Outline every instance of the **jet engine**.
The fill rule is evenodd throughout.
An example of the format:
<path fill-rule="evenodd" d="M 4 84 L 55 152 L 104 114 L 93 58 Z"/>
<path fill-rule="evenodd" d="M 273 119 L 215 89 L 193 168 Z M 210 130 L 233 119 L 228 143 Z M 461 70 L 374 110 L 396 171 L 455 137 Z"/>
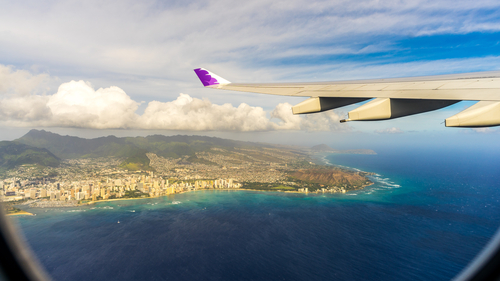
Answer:
<path fill-rule="evenodd" d="M 415 99 L 404 99 L 382 98 L 377 98 L 353 110 L 348 113 L 348 119 L 344 119 L 339 122 L 354 121 L 364 121 L 377 120 L 392 119 L 406 116 L 440 109 L 459 102 L 456 100 L 437 100 Z"/>

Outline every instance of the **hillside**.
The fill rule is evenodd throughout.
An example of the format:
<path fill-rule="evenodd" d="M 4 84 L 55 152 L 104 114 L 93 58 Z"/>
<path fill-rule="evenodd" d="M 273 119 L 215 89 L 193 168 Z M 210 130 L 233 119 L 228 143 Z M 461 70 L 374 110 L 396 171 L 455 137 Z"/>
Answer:
<path fill-rule="evenodd" d="M 21 165 L 28 164 L 35 164 L 43 166 L 55 167 L 60 164 L 60 160 L 53 154 L 48 150 L 43 148 L 39 148 L 16 142 L 10 141 L 0 141 L 0 169 L 4 170 L 7 169 L 11 169 Z"/>
<path fill-rule="evenodd" d="M 42 130 L 31 130 L 24 136 L 16 140 L 19 143 L 47 150 L 60 159 L 80 159 L 106 157 L 117 157 L 125 160 L 118 166 L 128 170 L 154 170 L 147 155 L 151 153 L 163 158 L 174 159 L 181 159 L 180 163 L 191 164 L 221 165 L 222 162 L 216 164 L 216 159 L 226 159 L 223 166 L 227 164 L 232 166 L 259 161 L 278 163 L 283 160 L 273 154 L 273 149 L 279 150 L 281 155 L 285 150 L 289 155 L 284 155 L 280 157 L 308 157 L 309 152 L 307 148 L 239 141 L 203 136 L 191 136 L 181 135 L 171 136 L 155 135 L 144 137 L 121 137 L 111 136 L 89 139 L 70 136 L 65 136 Z M 319 152 L 376 154 L 370 150 L 355 150 L 345 151 L 333 149 L 324 144 L 313 147 L 310 151 Z M 217 156 L 203 156 L 205 152 Z"/>
<path fill-rule="evenodd" d="M 343 170 L 336 168 L 331 169 L 315 169 L 299 170 L 290 175 L 292 178 L 306 182 L 321 184 L 329 186 L 348 186 L 354 189 L 360 189 L 365 186 L 371 183 L 368 178 L 358 173 Z"/>
<path fill-rule="evenodd" d="M 332 148 L 325 144 L 319 144 L 321 145 L 316 145 L 312 147 L 311 146 L 311 151 L 316 152 L 328 152 L 337 151 L 333 149 Z"/>
<path fill-rule="evenodd" d="M 63 159 L 103 157 L 104 156 L 114 156 L 129 157 L 135 155 L 141 150 L 145 150 L 156 154 L 159 156 L 176 158 L 184 156 L 194 156 L 196 152 L 200 152 L 207 151 L 214 147 L 234 148 L 249 147 L 274 147 L 274 145 L 267 145 L 260 143 L 237 141 L 213 137 L 199 136 L 189 136 L 181 135 L 171 136 L 155 135 L 144 137 L 128 137 L 120 138 L 113 136 L 102 137 L 93 139 L 88 139 L 70 136 L 63 136 L 42 130 L 31 130 L 25 135 L 15 141 L 36 147 L 46 148 L 57 156 Z"/>
<path fill-rule="evenodd" d="M 241 148 L 276 147 L 276 145 L 268 145 L 264 144 L 230 140 L 213 137 L 199 136 L 187 136 L 183 135 L 169 136 L 155 135 L 144 137 L 128 137 L 120 138 L 113 136 L 102 137 L 93 139 L 88 139 L 70 136 L 63 136 L 42 130 L 31 130 L 24 136 L 16 140 L 17 142 L 36 147 L 46 149 L 61 159 L 94 158 L 103 157 L 121 157 L 126 159 L 119 166 L 129 170 L 153 170 L 146 154 L 150 152 L 162 157 L 169 158 L 184 158 L 185 163 L 196 163 L 215 164 L 210 162 L 196 157 L 196 153 L 209 151 L 213 148 L 223 148 L 230 151 Z"/>

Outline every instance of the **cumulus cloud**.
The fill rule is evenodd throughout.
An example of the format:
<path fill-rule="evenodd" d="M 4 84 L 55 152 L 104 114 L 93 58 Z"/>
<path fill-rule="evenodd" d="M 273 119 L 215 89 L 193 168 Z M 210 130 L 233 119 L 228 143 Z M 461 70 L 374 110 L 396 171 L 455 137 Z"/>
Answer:
<path fill-rule="evenodd" d="M 382 134 L 397 134 L 405 132 L 403 131 L 399 128 L 395 127 L 390 127 L 392 128 L 388 128 L 379 130 L 375 130 L 375 133 Z"/>
<path fill-rule="evenodd" d="M 191 97 L 185 94 L 180 94 L 176 100 L 169 102 L 165 102 L 153 101 L 149 103 L 143 115 L 138 118 L 135 126 L 146 129 L 192 130 L 196 131 L 203 130 L 242 131 L 261 131 L 274 129 L 273 125 L 266 116 L 266 112 L 260 107 L 253 107 L 246 104 L 242 103 L 237 107 L 227 103 L 222 105 L 213 104 L 207 99 L 203 100 Z"/>
<path fill-rule="evenodd" d="M 11 94 L 24 95 L 28 95 L 36 91 L 44 90 L 44 86 L 46 87 L 48 82 L 50 79 L 49 75 L 44 73 L 42 74 L 34 75 L 28 71 L 24 70 L 17 70 L 10 66 L 0 65 L 0 95 Z"/>
<path fill-rule="evenodd" d="M 139 103 L 135 101 L 120 88 L 115 86 L 95 90 L 89 82 L 79 81 L 71 81 L 60 85 L 57 92 L 52 95 L 31 94 L 31 95 L 12 94 L 0 99 L 0 121 L 4 124 L 12 126 L 48 126 L 102 129 L 155 129 L 201 131 L 215 130 L 220 131 L 259 131 L 282 130 L 326 130 L 339 129 L 333 123 L 339 120 L 338 116 L 332 111 L 318 116 L 307 116 L 303 117 L 293 115 L 290 104 L 280 104 L 271 112 L 269 118 L 267 112 L 261 107 L 251 106 L 245 103 L 235 106 L 228 103 L 220 105 L 214 104 L 207 99 L 197 99 L 185 94 L 180 94 L 175 100 L 167 102 L 153 101 L 149 102 L 143 114 L 137 114 Z"/>
<path fill-rule="evenodd" d="M 349 126 L 340 126 L 339 117 L 335 112 L 331 111 L 303 116 L 293 115 L 290 104 L 286 103 L 279 103 L 270 114 L 270 119 L 263 108 L 253 106 L 243 103 L 236 107 L 228 103 L 221 105 L 213 104 L 207 99 L 201 99 L 193 98 L 185 94 L 180 94 L 176 100 L 169 102 L 165 102 L 153 101 L 149 103 L 143 115 L 139 116 L 134 126 L 137 128 L 147 129 L 189 130 L 196 131 L 207 130 L 230 131 L 259 131 L 282 130 L 298 130 L 315 131 L 348 130 Z"/>
<path fill-rule="evenodd" d="M 94 90 L 90 83 L 82 81 L 71 81 L 60 86 L 56 94 L 50 96 L 47 102 L 47 106 L 50 110 L 52 114 L 52 119 L 48 122 L 55 125 L 65 127 L 82 127 L 102 129 L 115 128 L 128 128 L 136 118 L 135 112 L 139 104 L 131 99 L 123 90 L 115 86 Z"/>

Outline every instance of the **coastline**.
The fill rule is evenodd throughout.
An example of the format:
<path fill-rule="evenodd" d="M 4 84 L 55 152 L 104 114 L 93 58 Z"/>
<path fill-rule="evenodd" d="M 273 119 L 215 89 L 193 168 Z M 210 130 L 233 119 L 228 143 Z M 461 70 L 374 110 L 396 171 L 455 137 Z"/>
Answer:
<path fill-rule="evenodd" d="M 226 191 L 235 190 L 243 190 L 241 189 L 236 189 L 232 188 L 234 189 L 202 189 L 190 191 L 186 191 L 164 195 L 158 196 L 149 197 L 131 198 L 122 198 L 108 199 L 104 200 L 92 201 L 78 205 L 78 206 L 91 205 L 96 203 L 107 202 L 117 201 L 130 200 L 135 200 L 150 199 L 163 197 L 176 195 L 177 194 L 181 194 L 196 191 L 216 190 L 222 190 Z"/>
<path fill-rule="evenodd" d="M 7 214 L 7 216 L 19 216 L 24 215 L 31 216 L 35 216 L 35 214 L 22 210 L 23 211 L 21 211 L 14 213 Z"/>
<path fill-rule="evenodd" d="M 313 154 L 311 154 L 311 157 L 321 163 L 320 164 L 320 165 L 333 166 L 342 169 L 350 170 L 363 173 L 370 174 L 376 174 L 372 172 L 368 172 L 355 168 L 346 166 L 335 164 L 331 162 L 327 159 L 327 157 L 334 154 L 338 154 L 339 153 L 321 152 L 317 152 Z"/>
<path fill-rule="evenodd" d="M 151 197 L 129 198 L 118 198 L 102 200 L 86 202 L 86 203 L 79 204 L 73 207 L 78 207 L 92 205 L 97 203 L 129 200 L 133 200 L 150 199 L 181 194 L 196 191 L 217 191 L 232 191 L 243 190 L 247 191 L 270 192 L 279 192 L 286 193 L 303 194 L 338 193 L 344 194 L 353 191 L 357 191 L 361 190 L 376 183 L 371 180 L 371 184 L 363 185 L 360 189 L 348 190 L 345 192 L 331 192 L 327 191 L 323 192 L 318 190 L 319 191 L 306 192 L 295 190 L 282 190 L 276 189 L 277 190 L 254 189 L 238 188 L 224 189 L 203 189 L 188 191 L 182 191 L 182 192 L 165 195 Z M 321 165 L 338 167 L 344 169 L 354 170 L 359 172 L 368 173 L 358 169 L 336 165 L 327 160 L 326 157 L 334 153 L 326 152 L 322 153 L 317 152 L 311 155 L 317 164 Z M 8 215 L 36 215 L 25 211 L 21 211 L 21 212 L 10 214 Z"/>
<path fill-rule="evenodd" d="M 202 189 L 190 191 L 185 191 L 177 193 L 165 195 L 151 197 L 131 198 L 120 198 L 103 200 L 93 201 L 81 204 L 77 206 L 77 207 L 99 203 L 106 202 L 118 201 L 129 200 L 133 200 L 150 199 L 163 197 L 170 196 L 174 196 L 178 194 L 182 194 L 187 193 L 201 191 L 249 191 L 270 192 L 275 192 L 294 193 L 303 194 L 314 193 L 318 193 L 316 192 L 302 192 L 298 191 L 276 190 L 264 190 L 254 189 L 236 188 L 232 188 L 230 189 Z"/>
<path fill-rule="evenodd" d="M 150 199 L 163 197 L 192 192 L 201 191 L 246 191 L 269 192 L 279 192 L 286 193 L 303 194 L 308 195 L 306 194 L 335 193 L 340 193 L 338 192 L 323 192 L 319 191 L 309 192 L 305 192 L 294 190 L 262 190 L 256 189 L 234 188 L 229 189 L 202 189 L 189 191 L 185 191 L 177 193 L 165 195 L 151 197 L 131 198 L 119 198 L 103 200 L 93 201 L 80 204 L 73 207 L 82 207 L 88 205 L 92 205 L 98 203 L 108 202 L 129 200 L 133 200 Z M 37 215 L 23 210 L 16 213 L 9 214 L 6 216 L 26 215 L 33 216 Z M 374 182 L 369 183 L 371 184 L 365 185 L 359 189 L 353 190 L 349 190 L 342 194 L 349 193 L 347 192 L 361 190 L 365 188 L 374 184 Z"/>
<path fill-rule="evenodd" d="M 150 197 L 132 198 L 122 198 L 108 199 L 104 200 L 92 201 L 78 205 L 79 206 L 89 205 L 97 203 L 106 202 L 116 201 L 129 200 L 133 200 L 148 199 L 161 197 L 166 196 L 170 196 L 168 195 L 164 195 L 160 196 Z"/>

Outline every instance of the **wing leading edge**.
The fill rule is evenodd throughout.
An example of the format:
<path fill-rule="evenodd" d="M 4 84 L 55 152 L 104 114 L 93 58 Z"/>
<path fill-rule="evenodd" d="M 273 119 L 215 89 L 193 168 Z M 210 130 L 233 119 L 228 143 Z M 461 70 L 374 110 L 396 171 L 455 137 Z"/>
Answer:
<path fill-rule="evenodd" d="M 384 120 L 397 118 L 443 108 L 463 100 L 479 101 L 467 109 L 445 120 L 445 126 L 450 127 L 487 127 L 500 125 L 500 72 L 483 72 L 462 74 L 388 79 L 302 83 L 257 83 L 253 84 L 241 83 L 232 83 L 213 73 L 203 68 L 199 68 L 194 70 L 205 87 L 227 90 L 279 95 L 308 97 L 310 98 L 292 107 L 293 114 L 304 114 L 320 112 L 364 101 L 370 99 L 374 99 L 348 113 L 349 118 L 340 122 L 353 121 Z"/>

